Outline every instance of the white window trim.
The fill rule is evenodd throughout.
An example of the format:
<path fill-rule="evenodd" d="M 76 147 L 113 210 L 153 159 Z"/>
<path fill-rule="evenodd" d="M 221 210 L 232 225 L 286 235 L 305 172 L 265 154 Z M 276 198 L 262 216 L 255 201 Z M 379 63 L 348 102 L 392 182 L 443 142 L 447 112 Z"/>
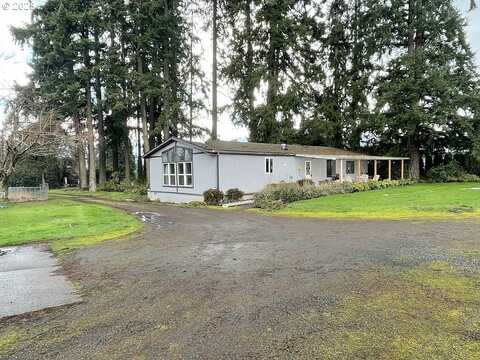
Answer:
<path fill-rule="evenodd" d="M 193 188 L 194 186 L 193 166 L 193 162 L 187 161 L 188 162 L 183 162 L 175 163 L 174 162 L 168 163 L 162 163 L 163 168 L 162 171 L 162 178 L 163 176 L 162 182 L 164 187 L 172 187 L 189 188 Z M 179 178 L 182 177 L 184 178 L 184 183 L 186 184 L 187 175 L 192 177 L 192 184 L 190 185 L 179 185 Z M 168 169 L 170 169 L 170 165 L 174 164 L 174 173 L 170 173 L 166 174 L 164 173 L 165 165 L 166 165 Z M 185 172 L 184 174 L 179 175 L 178 170 L 178 164 L 183 164 Z M 190 173 L 186 173 L 186 164 L 188 163 L 192 164 L 191 165 L 191 171 Z M 172 175 L 175 176 L 175 181 L 176 181 L 175 185 L 170 183 L 171 178 L 170 178 Z M 167 177 L 169 183 L 165 183 L 165 177 Z"/>
<path fill-rule="evenodd" d="M 305 178 L 310 179 L 312 178 L 312 161 L 308 160 L 306 160 L 304 166 Z M 310 172 L 311 173 L 307 174 L 307 163 L 309 164 L 309 168 Z"/>
<path fill-rule="evenodd" d="M 265 157 L 264 166 L 265 174 L 272 175 L 274 170 L 274 158 L 272 157 Z"/>
<path fill-rule="evenodd" d="M 189 161 L 185 161 L 187 162 L 180 162 L 176 163 L 176 167 L 177 181 L 178 187 L 187 188 L 193 188 L 194 181 L 193 176 L 193 162 Z M 185 171 L 183 174 L 179 174 L 178 170 L 178 166 L 179 164 L 183 164 L 184 170 Z M 191 176 L 192 180 L 192 181 L 191 185 L 187 185 L 186 182 L 187 176 Z M 191 164 L 191 172 L 189 173 L 186 172 L 186 168 L 187 168 L 186 164 Z M 183 177 L 185 185 L 180 185 L 179 182 L 179 178 L 182 177 Z"/>
<path fill-rule="evenodd" d="M 177 181 L 177 169 L 176 164 L 172 162 L 167 162 L 169 163 L 162 163 L 163 167 L 162 171 L 163 181 L 163 186 L 170 187 L 174 187 L 177 185 L 175 184 L 170 184 L 171 176 L 175 176 L 175 181 Z M 174 165 L 174 172 L 172 173 L 170 173 L 170 169 L 171 165 Z M 165 166 L 169 169 L 169 173 L 165 173 Z M 167 177 L 168 181 L 166 184 L 165 180 L 165 177 Z"/>

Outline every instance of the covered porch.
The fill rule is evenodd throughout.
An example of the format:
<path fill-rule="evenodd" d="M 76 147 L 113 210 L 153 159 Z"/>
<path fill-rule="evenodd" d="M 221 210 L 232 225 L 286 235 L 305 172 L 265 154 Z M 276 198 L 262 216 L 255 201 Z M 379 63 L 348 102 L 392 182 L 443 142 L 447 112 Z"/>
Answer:
<path fill-rule="evenodd" d="M 406 162 L 409 158 L 395 157 L 382 157 L 366 156 L 362 158 L 336 158 L 337 168 L 337 180 L 342 181 L 365 182 L 369 180 L 382 180 L 386 179 L 390 180 L 395 179 L 404 179 L 406 170 Z"/>
<path fill-rule="evenodd" d="M 381 156 L 359 155 L 316 156 L 308 155 L 299 155 L 302 157 L 317 158 L 327 160 L 327 179 L 343 182 L 345 181 L 354 182 L 365 182 L 369 180 L 383 180 L 404 179 L 406 176 L 408 157 L 391 157 Z"/>

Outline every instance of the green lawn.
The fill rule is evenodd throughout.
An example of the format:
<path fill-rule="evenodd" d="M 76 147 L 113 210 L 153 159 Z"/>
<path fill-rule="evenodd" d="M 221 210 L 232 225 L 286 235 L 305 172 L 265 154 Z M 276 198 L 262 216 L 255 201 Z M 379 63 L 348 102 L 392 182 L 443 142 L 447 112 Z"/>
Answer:
<path fill-rule="evenodd" d="M 118 201 L 146 201 L 148 197 L 128 192 L 114 192 L 98 191 L 93 193 L 86 191 L 80 190 L 77 188 L 70 188 L 68 189 L 58 189 L 50 190 L 50 194 L 57 195 L 65 195 L 86 197 L 90 197 L 107 200 Z"/>
<path fill-rule="evenodd" d="M 0 247 L 45 241 L 50 242 L 53 250 L 58 251 L 76 248 L 97 243 L 101 241 L 124 237 L 140 229 L 141 223 L 134 217 L 114 209 L 95 204 L 86 204 L 64 199 L 56 199 L 43 202 L 36 202 L 16 204 L 9 203 L 6 209 L 0 209 Z"/>
<path fill-rule="evenodd" d="M 480 215 L 480 183 L 450 183 L 448 184 L 420 184 L 403 187 L 392 188 L 384 190 L 329 196 L 316 199 L 296 202 L 275 213 L 285 215 L 308 217 L 362 218 L 396 219 L 407 218 L 456 218 L 475 217 Z"/>

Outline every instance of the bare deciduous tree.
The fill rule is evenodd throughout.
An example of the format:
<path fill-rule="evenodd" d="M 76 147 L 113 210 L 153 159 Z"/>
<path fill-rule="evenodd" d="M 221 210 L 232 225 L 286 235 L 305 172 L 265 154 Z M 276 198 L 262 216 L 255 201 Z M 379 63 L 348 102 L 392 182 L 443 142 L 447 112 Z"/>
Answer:
<path fill-rule="evenodd" d="M 31 89 L 23 88 L 17 92 L 15 99 L 10 101 L 8 105 L 8 115 L 0 131 L 0 192 L 7 193 L 9 180 L 13 175 L 17 166 L 29 156 L 34 155 L 38 156 L 55 154 L 58 151 L 63 141 L 62 131 L 54 111 L 49 109 L 44 105 L 37 102 Z"/>

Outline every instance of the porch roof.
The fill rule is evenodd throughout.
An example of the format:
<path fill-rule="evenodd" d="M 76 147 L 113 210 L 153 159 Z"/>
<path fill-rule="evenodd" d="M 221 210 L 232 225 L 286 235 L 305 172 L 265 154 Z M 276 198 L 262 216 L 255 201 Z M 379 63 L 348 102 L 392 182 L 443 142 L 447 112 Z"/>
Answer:
<path fill-rule="evenodd" d="M 409 157 L 398 157 L 382 156 L 378 156 L 359 154 L 354 153 L 350 155 L 320 155 L 300 154 L 296 154 L 297 157 L 308 158 L 324 159 L 331 160 L 373 160 L 386 161 L 390 160 L 394 161 L 399 160 L 409 160 Z"/>

